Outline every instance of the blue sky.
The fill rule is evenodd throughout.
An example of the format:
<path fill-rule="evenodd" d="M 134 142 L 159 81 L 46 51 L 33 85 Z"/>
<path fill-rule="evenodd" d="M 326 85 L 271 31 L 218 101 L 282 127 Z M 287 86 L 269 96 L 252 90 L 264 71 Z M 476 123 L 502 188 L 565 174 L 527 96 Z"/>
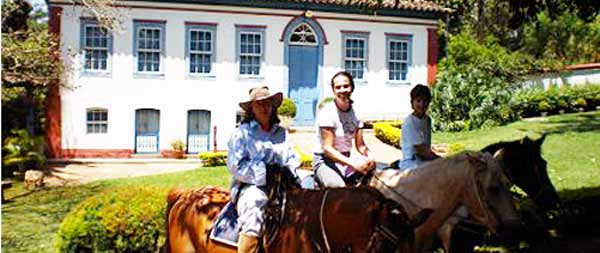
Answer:
<path fill-rule="evenodd" d="M 35 9 L 42 8 L 45 10 L 47 10 L 47 6 L 45 0 L 28 0 L 28 2 L 29 2 L 33 5 Z"/>

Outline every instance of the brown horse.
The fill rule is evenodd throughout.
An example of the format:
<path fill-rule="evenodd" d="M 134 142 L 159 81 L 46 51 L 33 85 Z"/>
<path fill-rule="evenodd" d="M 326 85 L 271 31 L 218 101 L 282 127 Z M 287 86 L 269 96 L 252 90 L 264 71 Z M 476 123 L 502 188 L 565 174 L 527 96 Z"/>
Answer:
<path fill-rule="evenodd" d="M 494 157 L 499 163 L 510 182 L 520 188 L 539 206 L 546 210 L 550 210 L 556 208 L 559 204 L 559 198 L 557 193 L 548 176 L 547 169 L 547 162 L 541 157 L 541 147 L 545 139 L 545 134 L 537 140 L 532 140 L 527 137 L 519 140 L 508 142 L 501 142 L 490 145 L 480 150 L 494 155 Z M 442 243 L 446 253 L 451 252 L 451 236 L 455 226 L 461 219 L 457 217 L 453 217 L 446 222 L 442 228 L 438 231 L 438 235 Z M 474 247 L 473 242 L 464 249 L 459 249 L 459 252 L 464 252 Z"/>
<path fill-rule="evenodd" d="M 290 170 L 278 168 L 270 168 L 267 176 L 269 201 L 266 213 L 263 247 L 265 252 L 375 252 L 413 252 L 414 228 L 424 222 L 432 210 L 427 209 L 415 213 L 414 218 L 409 218 L 403 208 L 393 201 L 386 200 L 378 191 L 364 187 L 355 189 L 349 188 L 318 190 L 300 190 L 293 177 L 285 173 Z M 168 197 L 169 204 L 167 222 L 168 237 L 166 246 L 170 252 L 235 252 L 236 248 L 211 240 L 208 236 L 214 220 L 229 198 L 227 191 L 214 187 L 204 187 L 196 190 L 171 192 Z"/>
<path fill-rule="evenodd" d="M 212 226 L 214 220 L 225 205 L 230 199 L 229 193 L 222 188 L 210 186 L 188 190 L 174 190 L 169 193 L 167 199 L 168 204 L 167 211 L 167 239 L 166 244 L 167 252 L 180 253 L 210 252 L 231 253 L 236 253 L 238 249 L 221 243 L 215 242 L 209 239 L 209 231 Z"/>
<path fill-rule="evenodd" d="M 308 190 L 300 189 L 293 183 L 287 170 L 274 170 L 275 180 L 267 179 L 273 187 L 269 193 L 270 206 L 267 210 L 265 241 L 264 247 L 266 252 L 303 252 L 307 253 L 320 252 L 413 252 L 414 228 L 424 222 L 431 213 L 430 209 L 422 210 L 412 218 L 408 216 L 402 207 L 395 202 L 386 198 L 376 190 L 368 187 L 350 188 L 333 188 L 321 190 Z"/>
<path fill-rule="evenodd" d="M 465 206 L 474 219 L 484 225 L 494 233 L 504 226 L 511 227 L 517 226 L 520 222 L 511 200 L 509 189 L 509 183 L 498 163 L 490 154 L 477 152 L 479 153 L 465 153 L 442 159 L 438 159 L 422 165 L 419 169 L 411 171 L 386 170 L 377 172 L 369 184 L 379 190 L 387 197 L 395 200 L 405 207 L 410 215 L 414 215 L 417 211 L 423 208 L 430 208 L 434 211 L 427 221 L 415 229 L 415 244 L 417 252 L 427 252 L 431 246 L 434 234 L 455 211 L 461 206 Z"/>

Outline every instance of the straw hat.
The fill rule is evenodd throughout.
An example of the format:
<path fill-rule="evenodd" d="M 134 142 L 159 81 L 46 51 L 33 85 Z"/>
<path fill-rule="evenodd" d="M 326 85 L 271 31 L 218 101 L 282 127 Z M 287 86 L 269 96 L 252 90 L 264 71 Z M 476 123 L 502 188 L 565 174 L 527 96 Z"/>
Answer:
<path fill-rule="evenodd" d="M 267 99 L 271 100 L 273 105 L 277 108 L 281 105 L 283 97 L 283 94 L 280 92 L 274 93 L 276 94 L 270 95 L 270 93 L 268 87 L 264 86 L 262 87 L 257 87 L 250 89 L 249 94 L 249 100 L 245 102 L 241 102 L 240 101 L 239 106 L 246 111 L 252 110 L 251 109 L 251 104 L 253 101 L 262 100 L 267 100 Z"/>

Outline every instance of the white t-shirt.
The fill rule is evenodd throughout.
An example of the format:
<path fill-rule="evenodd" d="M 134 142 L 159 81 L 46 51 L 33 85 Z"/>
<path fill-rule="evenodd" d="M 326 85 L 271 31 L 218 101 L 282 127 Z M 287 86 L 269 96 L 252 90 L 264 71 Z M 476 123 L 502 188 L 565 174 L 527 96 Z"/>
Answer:
<path fill-rule="evenodd" d="M 425 162 L 416 155 L 416 150 L 413 145 L 424 144 L 427 148 L 431 148 L 431 120 L 429 116 L 427 116 L 421 119 L 411 114 L 403 121 L 401 132 L 401 146 L 403 157 L 399 167 L 403 170 L 413 169 Z"/>
<path fill-rule="evenodd" d="M 320 127 L 330 127 L 334 129 L 334 148 L 341 152 L 350 152 L 352 148 L 352 141 L 356 132 L 363 127 L 363 123 L 356 117 L 354 110 L 352 107 L 347 111 L 342 111 L 338 109 L 334 101 L 332 101 L 323 106 L 317 113 L 316 129 L 317 131 L 317 139 L 314 152 L 319 154 L 323 153 L 321 136 L 320 131 Z"/>

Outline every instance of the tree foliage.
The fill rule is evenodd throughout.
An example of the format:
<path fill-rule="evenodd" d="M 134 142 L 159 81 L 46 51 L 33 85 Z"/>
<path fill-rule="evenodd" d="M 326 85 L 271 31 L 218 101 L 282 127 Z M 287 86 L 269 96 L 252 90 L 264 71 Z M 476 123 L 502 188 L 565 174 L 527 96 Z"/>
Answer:
<path fill-rule="evenodd" d="M 536 20 L 525 25 L 524 30 L 523 52 L 528 52 L 536 58 L 543 59 L 548 62 L 559 62 L 563 64 L 570 64 L 596 62 L 600 62 L 600 15 L 596 15 L 595 19 L 591 22 L 586 22 L 573 12 L 565 12 L 554 18 L 551 15 L 548 11 L 543 11 L 537 14 Z"/>
<path fill-rule="evenodd" d="M 517 115 L 511 111 L 509 104 L 514 88 L 511 84 L 519 79 L 522 74 L 527 72 L 532 63 L 531 57 L 517 53 L 510 53 L 504 48 L 492 37 L 488 37 L 484 43 L 479 43 L 475 35 L 469 32 L 464 32 L 460 34 L 451 36 L 448 47 L 449 56 L 440 63 L 440 71 L 433 89 L 433 98 L 431 104 L 431 111 L 435 130 L 450 131 L 460 131 L 500 125 L 515 119 Z"/>
<path fill-rule="evenodd" d="M 528 1 L 512 0 L 435 0 L 438 4 L 447 5 L 455 11 L 449 16 L 449 27 L 442 27 L 452 34 L 458 34 L 464 31 L 473 32 L 480 43 L 491 36 L 497 39 L 499 45 L 511 51 L 519 51 L 530 54 L 547 68 L 560 68 L 564 64 L 591 62 L 598 61 L 597 56 L 592 56 L 594 51 L 598 51 L 597 36 L 598 18 L 600 14 L 600 5 L 591 3 L 587 0 L 559 0 L 555 1 L 537 0 Z M 579 55 L 570 52 L 576 52 L 585 47 L 583 54 Z M 562 43 L 568 43 L 565 47 L 561 48 Z"/>

